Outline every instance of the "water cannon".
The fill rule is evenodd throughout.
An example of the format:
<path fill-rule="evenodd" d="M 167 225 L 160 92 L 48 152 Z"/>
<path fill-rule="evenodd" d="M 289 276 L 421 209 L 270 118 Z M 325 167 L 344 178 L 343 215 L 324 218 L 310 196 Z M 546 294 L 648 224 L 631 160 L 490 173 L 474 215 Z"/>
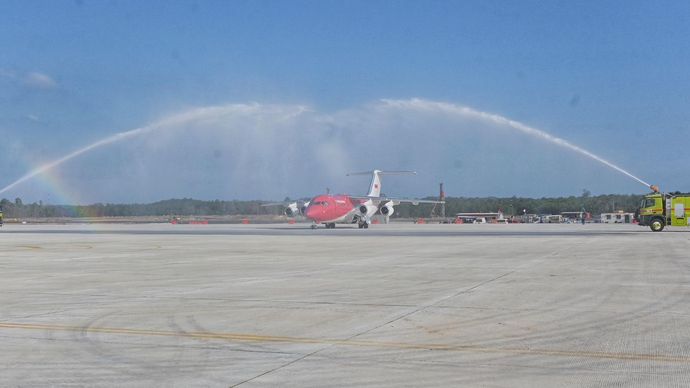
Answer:
<path fill-rule="evenodd" d="M 659 187 L 656 185 L 650 185 L 649 188 L 655 193 L 659 193 L 660 191 Z"/>

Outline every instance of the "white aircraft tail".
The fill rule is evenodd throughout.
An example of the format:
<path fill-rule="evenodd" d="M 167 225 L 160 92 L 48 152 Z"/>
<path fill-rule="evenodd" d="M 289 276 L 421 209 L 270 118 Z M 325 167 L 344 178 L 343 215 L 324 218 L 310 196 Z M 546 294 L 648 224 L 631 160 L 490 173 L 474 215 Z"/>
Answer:
<path fill-rule="evenodd" d="M 375 170 L 371 171 L 351 173 L 347 174 L 347 176 L 362 175 L 372 175 L 372 182 L 371 180 L 369 191 L 367 195 L 369 197 L 380 197 L 381 193 L 381 175 L 416 175 L 416 171 L 386 171 Z"/>

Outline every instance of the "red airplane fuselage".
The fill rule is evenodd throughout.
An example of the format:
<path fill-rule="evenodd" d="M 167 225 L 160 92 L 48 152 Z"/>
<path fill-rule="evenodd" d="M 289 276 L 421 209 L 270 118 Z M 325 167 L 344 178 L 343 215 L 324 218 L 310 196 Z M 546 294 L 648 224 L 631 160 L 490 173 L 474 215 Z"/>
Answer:
<path fill-rule="evenodd" d="M 315 197 L 310 201 L 304 213 L 305 216 L 316 223 L 351 223 L 358 210 L 361 200 L 354 200 L 347 195 L 333 195 L 327 194 Z"/>

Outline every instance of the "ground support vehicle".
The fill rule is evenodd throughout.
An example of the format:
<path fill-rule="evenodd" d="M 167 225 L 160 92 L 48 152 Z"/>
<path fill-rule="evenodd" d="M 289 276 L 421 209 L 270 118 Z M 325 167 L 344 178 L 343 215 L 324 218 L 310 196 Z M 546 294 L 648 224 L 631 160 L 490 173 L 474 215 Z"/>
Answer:
<path fill-rule="evenodd" d="M 655 192 L 645 196 L 636 215 L 640 226 L 649 226 L 652 231 L 658 232 L 663 230 L 667 226 L 689 226 L 690 216 L 690 193 L 682 193 L 678 192 L 672 193 L 663 193 Z"/>

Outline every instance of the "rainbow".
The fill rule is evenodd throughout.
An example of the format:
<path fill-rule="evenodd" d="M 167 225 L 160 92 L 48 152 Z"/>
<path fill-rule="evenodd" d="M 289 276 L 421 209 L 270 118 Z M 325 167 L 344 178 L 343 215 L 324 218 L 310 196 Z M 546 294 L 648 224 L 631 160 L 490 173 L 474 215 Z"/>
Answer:
<path fill-rule="evenodd" d="M 60 206 L 65 205 L 71 206 L 68 216 L 73 217 L 94 217 L 98 216 L 92 207 L 86 206 L 85 200 L 81 197 L 80 192 L 67 183 L 61 174 L 59 169 L 47 169 L 40 174 L 36 175 L 36 184 L 46 188 L 51 195 L 51 204 Z M 33 169 L 40 169 L 40 165 Z"/>
<path fill-rule="evenodd" d="M 36 177 L 40 177 L 45 184 L 60 198 L 67 201 L 78 201 L 79 197 L 63 184 L 55 168 L 70 160 L 95 149 L 99 148 L 157 130 L 178 127 L 189 123 L 219 119 L 227 115 L 248 114 L 258 114 L 268 112 L 278 113 L 286 118 L 291 118 L 308 110 L 303 106 L 290 106 L 284 112 L 273 105 L 263 105 L 255 104 L 234 104 L 196 108 L 177 114 L 172 115 L 148 125 L 112 135 L 97 141 L 50 162 L 35 167 L 26 174 L 0 190 L 0 195 L 23 183 Z"/>

